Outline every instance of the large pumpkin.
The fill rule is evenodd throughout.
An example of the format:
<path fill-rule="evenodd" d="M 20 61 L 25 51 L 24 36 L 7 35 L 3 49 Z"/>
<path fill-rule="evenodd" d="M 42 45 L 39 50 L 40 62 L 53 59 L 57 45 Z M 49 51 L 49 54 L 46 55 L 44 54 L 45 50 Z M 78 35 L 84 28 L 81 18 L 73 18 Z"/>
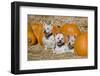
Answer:
<path fill-rule="evenodd" d="M 87 56 L 88 54 L 88 33 L 86 32 L 82 32 L 76 39 L 74 46 L 74 49 L 78 56 Z"/>
<path fill-rule="evenodd" d="M 34 23 L 30 26 L 32 26 L 32 29 L 36 38 L 38 42 L 38 44 L 43 45 L 42 39 L 43 37 L 43 25 L 39 23 Z"/>
<path fill-rule="evenodd" d="M 61 28 L 61 32 L 62 32 L 67 35 L 73 35 L 78 36 L 76 35 L 80 34 L 80 30 L 76 24 L 64 24 Z"/>
<path fill-rule="evenodd" d="M 31 26 L 29 24 L 28 26 L 28 45 L 31 46 L 37 43 L 37 40 L 35 36 L 33 31 L 32 30 Z"/>

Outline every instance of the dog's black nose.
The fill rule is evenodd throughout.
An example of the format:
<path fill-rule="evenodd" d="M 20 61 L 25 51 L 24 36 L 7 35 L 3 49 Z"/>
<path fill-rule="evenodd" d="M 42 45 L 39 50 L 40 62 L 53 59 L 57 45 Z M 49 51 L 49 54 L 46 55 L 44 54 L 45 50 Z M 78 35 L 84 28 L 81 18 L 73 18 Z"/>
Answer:
<path fill-rule="evenodd" d="M 61 41 L 63 40 L 59 40 L 59 43 L 63 42 Z"/>
<path fill-rule="evenodd" d="M 69 41 L 68 45 L 70 46 L 71 45 Z"/>
<path fill-rule="evenodd" d="M 44 30 L 44 33 L 46 33 L 46 30 Z"/>

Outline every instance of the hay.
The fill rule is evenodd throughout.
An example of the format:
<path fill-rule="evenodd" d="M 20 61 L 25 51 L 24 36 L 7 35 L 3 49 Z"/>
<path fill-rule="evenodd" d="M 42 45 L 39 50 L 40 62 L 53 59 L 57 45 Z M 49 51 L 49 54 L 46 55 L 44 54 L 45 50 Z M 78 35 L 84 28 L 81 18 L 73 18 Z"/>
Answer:
<path fill-rule="evenodd" d="M 28 50 L 28 59 L 29 61 L 34 60 L 54 60 L 67 59 L 76 59 L 83 58 L 85 57 L 81 57 L 74 55 L 76 54 L 70 53 L 65 53 L 59 54 L 53 53 L 53 51 L 51 49 L 45 50 L 38 44 L 34 46 L 33 46 L 29 49 Z"/>

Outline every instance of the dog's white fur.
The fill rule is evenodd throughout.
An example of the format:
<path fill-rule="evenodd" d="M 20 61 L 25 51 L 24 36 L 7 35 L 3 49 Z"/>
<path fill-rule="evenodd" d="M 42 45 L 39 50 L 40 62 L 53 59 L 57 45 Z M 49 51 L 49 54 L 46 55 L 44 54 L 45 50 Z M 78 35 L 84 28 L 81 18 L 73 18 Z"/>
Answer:
<path fill-rule="evenodd" d="M 69 36 L 68 39 L 68 44 L 69 42 L 72 46 L 75 42 L 76 38 L 73 34 L 72 36 Z"/>
<path fill-rule="evenodd" d="M 55 46 L 55 38 L 53 34 L 51 35 L 50 35 L 47 39 L 45 34 L 43 37 L 43 42 L 45 49 L 45 50 L 50 49 L 54 50 Z M 44 27 L 45 28 L 43 28 L 45 32 L 45 33 L 50 34 L 52 33 L 53 26 L 50 24 L 46 24 L 45 22 Z"/>
<path fill-rule="evenodd" d="M 54 50 L 55 46 L 55 40 L 53 35 L 51 36 L 47 39 L 48 38 L 43 37 L 43 42 L 45 49 L 45 50 L 50 49 Z"/>
<path fill-rule="evenodd" d="M 73 47 L 76 39 L 76 37 L 72 35 L 71 35 L 66 38 L 68 38 L 68 42 L 66 44 L 66 48 L 67 46 L 69 50 L 66 51 L 69 52 L 74 53 L 74 49 L 69 47 Z M 69 44 L 70 44 L 70 45 L 69 46 Z"/>
<path fill-rule="evenodd" d="M 59 54 L 61 53 L 68 52 L 65 50 L 68 50 L 68 46 L 67 48 L 64 41 L 64 35 L 61 33 L 57 33 L 59 34 L 56 34 L 55 38 L 56 44 L 55 51 L 54 52 Z M 60 46 L 59 47 L 60 42 L 59 44 L 60 41 L 62 45 Z"/>

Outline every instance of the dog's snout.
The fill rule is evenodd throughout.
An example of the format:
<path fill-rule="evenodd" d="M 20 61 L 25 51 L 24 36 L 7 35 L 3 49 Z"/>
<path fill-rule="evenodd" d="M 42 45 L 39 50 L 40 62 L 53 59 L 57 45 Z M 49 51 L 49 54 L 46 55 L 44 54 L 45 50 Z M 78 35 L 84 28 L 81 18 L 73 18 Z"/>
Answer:
<path fill-rule="evenodd" d="M 59 43 L 63 42 L 61 41 L 63 40 L 59 40 Z"/>
<path fill-rule="evenodd" d="M 44 33 L 46 33 L 46 30 L 44 30 Z"/>
<path fill-rule="evenodd" d="M 67 45 L 70 45 L 70 41 L 69 44 Z"/>

